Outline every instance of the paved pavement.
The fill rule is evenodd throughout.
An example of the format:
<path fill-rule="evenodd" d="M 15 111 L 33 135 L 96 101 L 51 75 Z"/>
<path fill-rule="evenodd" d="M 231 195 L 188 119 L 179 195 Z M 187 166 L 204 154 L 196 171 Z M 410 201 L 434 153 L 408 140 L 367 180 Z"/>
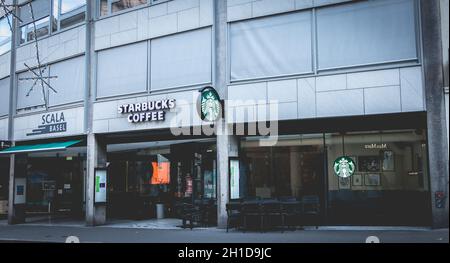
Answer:
<path fill-rule="evenodd" d="M 12 225 L 0 224 L 0 242 L 65 242 L 68 236 L 76 236 L 81 243 L 85 242 L 94 243 L 100 242 L 129 243 L 365 243 L 368 236 L 376 236 L 383 243 L 449 243 L 449 229 L 442 229 L 434 230 L 423 228 L 375 228 L 353 227 L 323 227 L 316 230 L 315 228 L 302 230 L 280 232 L 276 231 L 263 233 L 253 232 L 230 231 L 229 233 L 222 229 L 213 228 L 193 229 L 153 229 L 110 227 L 106 226 L 100 227 L 45 225 Z"/>

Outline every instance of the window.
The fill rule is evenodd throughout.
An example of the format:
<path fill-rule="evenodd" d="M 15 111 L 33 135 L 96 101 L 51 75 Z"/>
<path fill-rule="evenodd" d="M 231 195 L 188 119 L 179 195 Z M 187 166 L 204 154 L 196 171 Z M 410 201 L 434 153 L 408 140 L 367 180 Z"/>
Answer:
<path fill-rule="evenodd" d="M 121 11 L 127 9 L 135 7 L 141 5 L 147 4 L 149 2 L 146 0 L 101 0 L 100 3 L 100 15 L 102 16 Z"/>
<path fill-rule="evenodd" d="M 12 23 L 11 16 L 7 16 L 9 17 L 4 17 L 0 18 L 0 55 L 1 55 L 11 50 L 11 30 L 9 25 L 8 20 Z"/>
<path fill-rule="evenodd" d="M 0 98 L 0 116 L 7 115 L 8 115 L 9 111 L 9 103 L 10 85 L 10 81 L 9 77 L 1 80 L 0 81 L 0 92 L 2 95 Z"/>
<path fill-rule="evenodd" d="M 148 41 L 101 51 L 98 54 L 97 85 L 97 97 L 104 97 L 127 94 L 142 92 L 147 91 L 147 79 Z"/>
<path fill-rule="evenodd" d="M 50 75 L 58 77 L 50 79 L 50 85 L 58 92 L 56 93 L 49 91 L 49 106 L 53 106 L 81 101 L 82 101 L 84 97 L 84 89 L 85 85 L 84 80 L 84 56 L 79 57 L 67 60 L 50 65 Z"/>
<path fill-rule="evenodd" d="M 44 106 L 45 103 L 41 85 L 36 83 L 33 88 L 34 81 L 33 79 L 25 80 L 23 79 L 28 78 L 32 78 L 36 76 L 32 73 L 28 71 L 18 74 L 17 81 L 18 81 L 17 102 L 17 110 L 23 109 Z M 49 77 L 48 70 L 44 72 L 43 76 Z M 47 91 L 45 95 L 48 99 L 48 95 Z"/>
<path fill-rule="evenodd" d="M 86 0 L 53 0 L 53 31 L 60 30 L 85 21 Z"/>
<path fill-rule="evenodd" d="M 311 24 L 312 20 L 312 15 L 310 11 L 291 14 L 275 16 L 234 23 L 231 24 L 230 31 L 231 69 L 231 80 L 237 80 L 295 74 L 312 72 Z"/>
<path fill-rule="evenodd" d="M 36 21 L 36 37 L 38 38 L 47 35 L 50 31 L 49 27 L 50 5 L 50 1 L 44 0 L 35 0 L 31 2 L 34 16 L 34 21 Z M 19 8 L 19 14 L 22 21 L 20 24 L 21 29 L 21 33 L 20 44 L 25 43 L 31 41 L 35 39 L 34 32 L 34 28 L 32 16 L 31 11 L 30 4 L 25 4 Z"/>
<path fill-rule="evenodd" d="M 318 69 L 344 67 L 406 60 L 417 59 L 415 12 L 414 0 L 382 0 L 378 1 L 366 1 L 317 9 Z"/>
<path fill-rule="evenodd" d="M 36 23 L 37 38 L 50 34 L 50 23 L 51 25 L 51 31 L 54 32 L 74 25 L 83 22 L 85 18 L 86 0 L 54 0 L 50 1 L 46 0 L 33 0 L 32 4 L 34 16 Z M 19 14 L 22 22 L 20 23 L 21 33 L 20 43 L 23 44 L 34 40 L 34 27 L 31 12 L 30 4 L 24 4 L 19 9 Z"/>
<path fill-rule="evenodd" d="M 420 129 L 413 130 L 393 130 L 339 133 L 324 134 L 327 148 L 328 184 L 329 217 L 331 222 L 342 223 L 356 222 L 369 225 L 424 225 L 428 224 L 429 206 L 429 190 L 427 168 L 426 138 L 425 131 Z M 348 156 L 354 161 L 354 172 L 350 177 L 342 178 L 336 175 L 334 162 L 342 156 Z"/>
<path fill-rule="evenodd" d="M 147 4 L 158 4 L 160 3 L 170 1 L 168 0 L 100 0 L 99 6 L 100 8 L 100 16 L 103 16 L 122 11 L 131 8 Z"/>
<path fill-rule="evenodd" d="M 21 28 L 21 39 L 20 44 L 24 43 L 29 42 L 34 40 L 34 25 L 35 24 L 31 23 L 27 25 L 26 25 Z M 49 34 L 49 24 L 48 26 L 49 21 L 49 17 L 47 17 L 42 19 L 35 22 L 36 26 L 36 34 L 37 38 L 44 36 Z"/>
<path fill-rule="evenodd" d="M 151 41 L 151 91 L 177 87 L 202 84 L 211 82 L 211 63 L 212 59 L 211 52 L 211 28 L 177 34 L 156 39 Z"/>
<path fill-rule="evenodd" d="M 279 135 L 277 143 L 273 146 L 265 146 L 260 142 L 265 139 L 262 137 L 246 137 L 241 140 L 240 171 L 240 196 L 244 198 L 273 198 L 292 197 L 300 200 L 303 196 L 310 195 L 314 195 L 319 196 L 322 201 L 324 197 L 323 188 L 324 183 L 323 146 L 323 134 L 300 134 L 298 135 Z"/>

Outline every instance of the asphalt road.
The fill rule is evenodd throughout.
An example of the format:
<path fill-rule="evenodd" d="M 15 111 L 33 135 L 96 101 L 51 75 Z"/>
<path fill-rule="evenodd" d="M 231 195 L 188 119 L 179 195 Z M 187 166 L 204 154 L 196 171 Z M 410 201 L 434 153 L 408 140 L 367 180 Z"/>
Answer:
<path fill-rule="evenodd" d="M 111 242 L 118 243 L 365 243 L 368 236 L 375 236 L 383 243 L 449 243 L 449 229 L 432 230 L 428 229 L 404 229 L 354 230 L 350 229 L 342 230 L 301 230 L 280 232 L 280 231 L 262 233 L 258 232 L 245 232 L 231 231 L 227 234 L 225 230 L 216 228 L 187 230 L 183 229 L 172 230 L 139 229 L 125 228 L 95 227 L 51 226 L 11 225 L 0 225 L 0 242 L 66 242 L 67 237 L 76 236 L 81 243 L 107 243 Z"/>

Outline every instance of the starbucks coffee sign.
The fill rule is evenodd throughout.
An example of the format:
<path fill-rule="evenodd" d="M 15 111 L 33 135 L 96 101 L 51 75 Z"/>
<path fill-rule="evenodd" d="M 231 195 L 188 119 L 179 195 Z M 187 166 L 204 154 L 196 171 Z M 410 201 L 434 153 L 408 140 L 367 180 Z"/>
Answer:
<path fill-rule="evenodd" d="M 165 99 L 161 100 L 139 103 L 122 105 L 118 107 L 118 112 L 121 114 L 128 114 L 127 120 L 131 123 L 149 122 L 156 121 L 165 121 L 165 113 L 169 110 L 175 108 L 175 99 Z"/>
<path fill-rule="evenodd" d="M 350 157 L 346 156 L 341 156 L 334 161 L 333 169 L 335 173 L 338 177 L 347 178 L 351 176 L 352 176 L 355 171 L 355 162 Z"/>
<path fill-rule="evenodd" d="M 219 95 L 218 94 L 216 90 L 212 87 L 209 86 L 204 88 L 199 92 L 201 92 L 199 109 L 200 111 L 200 116 L 202 120 L 212 122 L 218 120 L 221 116 L 222 110 L 222 106 Z"/>

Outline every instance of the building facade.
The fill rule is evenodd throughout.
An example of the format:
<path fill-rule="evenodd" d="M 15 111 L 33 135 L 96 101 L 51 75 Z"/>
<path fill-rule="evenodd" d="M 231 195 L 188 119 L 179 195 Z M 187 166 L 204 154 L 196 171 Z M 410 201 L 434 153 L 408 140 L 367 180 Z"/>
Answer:
<path fill-rule="evenodd" d="M 448 226 L 448 117 L 445 103 L 444 74 L 448 88 L 448 27 L 446 42 L 441 25 L 441 1 L 399 0 L 350 1 L 346 0 L 102 0 L 98 1 L 70 0 L 9 0 L 0 22 L 0 109 L 0 139 L 5 147 L 0 153 L 0 199 L 7 201 L 9 223 L 20 223 L 38 213 L 85 218 L 87 225 L 101 225 L 111 218 L 151 218 L 159 216 L 156 207 L 161 204 L 167 217 L 177 217 L 177 203 L 211 199 L 215 204 L 214 221 L 221 227 L 227 223 L 226 203 L 231 199 L 275 198 L 315 196 L 320 204 L 320 225 L 412 225 L 440 227 Z M 351 177 L 339 176 L 341 170 L 336 164 L 343 156 L 352 160 Z M 214 95 L 199 91 L 209 86 L 214 88 L 224 103 L 216 107 Z M 224 116 L 209 121 L 203 117 L 219 112 L 223 107 Z M 210 107 L 211 111 L 203 112 L 203 107 Z M 446 62 L 446 74 L 441 70 Z M 4 13 L 13 10 L 15 15 Z"/>

